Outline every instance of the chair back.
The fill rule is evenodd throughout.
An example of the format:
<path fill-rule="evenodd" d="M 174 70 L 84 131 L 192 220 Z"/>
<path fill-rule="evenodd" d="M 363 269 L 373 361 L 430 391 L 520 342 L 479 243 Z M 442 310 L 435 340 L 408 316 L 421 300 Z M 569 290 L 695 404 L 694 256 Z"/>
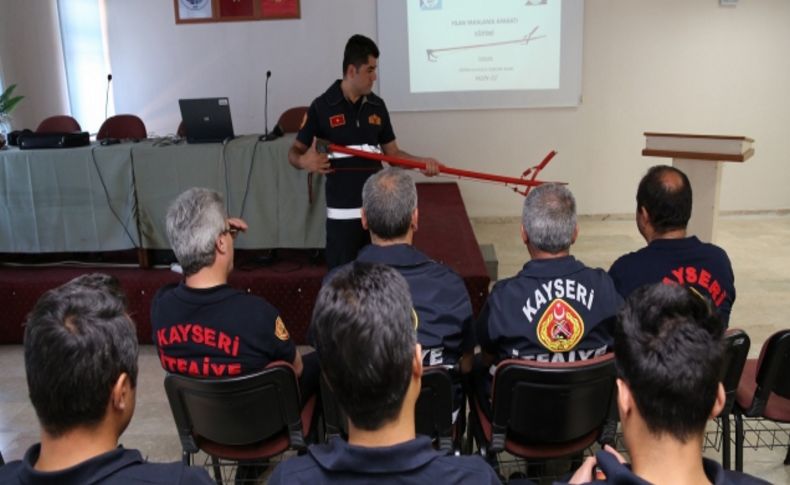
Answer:
<path fill-rule="evenodd" d="M 109 138 L 124 139 L 130 139 L 141 140 L 147 138 L 147 132 L 144 122 L 138 117 L 131 114 L 122 114 L 109 117 L 101 126 L 97 135 L 96 139 L 101 140 Z"/>
<path fill-rule="evenodd" d="M 453 398 L 453 382 L 449 372 L 445 367 L 433 366 L 424 368 L 422 376 L 420 393 L 415 408 L 415 426 L 417 434 L 423 434 L 438 442 L 438 448 L 442 450 L 448 450 L 452 449 L 453 434 L 452 430 Z"/>
<path fill-rule="evenodd" d="M 790 398 L 790 328 L 775 333 L 766 341 L 762 349 L 756 375 L 757 389 L 755 393 L 755 401 L 766 403 L 771 392 L 785 398 Z"/>
<path fill-rule="evenodd" d="M 257 444 L 287 431 L 291 447 L 300 449 L 305 447 L 300 414 L 300 399 L 297 381 L 291 365 L 277 361 L 258 373 L 233 378 L 213 379 L 202 379 L 172 374 L 166 376 L 164 384 L 184 452 L 196 453 L 203 442 L 232 447 L 240 447 Z"/>
<path fill-rule="evenodd" d="M 524 444 L 560 444 L 582 438 L 599 429 L 616 416 L 616 396 L 614 356 L 610 353 L 585 361 L 562 363 L 549 363 L 516 359 L 504 360 L 498 365 L 494 379 L 492 406 L 493 449 L 502 449 L 505 437 Z"/>
<path fill-rule="evenodd" d="M 45 119 L 39 124 L 36 130 L 37 133 L 65 133 L 78 132 L 82 131 L 81 127 L 75 118 L 67 115 L 55 115 L 57 116 L 52 116 Z"/>
<path fill-rule="evenodd" d="M 284 133 L 295 133 L 299 131 L 302 122 L 308 110 L 308 106 L 300 106 L 291 108 L 282 113 L 277 123 L 277 124 Z"/>
<path fill-rule="evenodd" d="M 176 133 L 177 136 L 181 138 L 186 138 L 187 134 L 186 131 L 186 127 L 183 121 L 183 119 L 179 124 Z"/>
<path fill-rule="evenodd" d="M 439 449 L 448 450 L 452 449 L 453 382 L 447 369 L 438 366 L 424 367 L 421 383 L 421 390 L 415 408 L 415 424 L 416 432 L 430 437 L 433 441 L 437 441 Z M 328 437 L 336 436 L 347 437 L 348 433 L 347 416 L 339 406 L 332 390 L 322 374 L 321 383 L 321 392 L 325 425 Z"/>
<path fill-rule="evenodd" d="M 741 329 L 732 328 L 727 331 L 724 337 L 724 356 L 720 380 L 725 390 L 726 398 L 725 404 L 720 414 L 721 416 L 725 416 L 731 413 L 734 404 L 738 386 L 750 348 L 750 337 Z"/>

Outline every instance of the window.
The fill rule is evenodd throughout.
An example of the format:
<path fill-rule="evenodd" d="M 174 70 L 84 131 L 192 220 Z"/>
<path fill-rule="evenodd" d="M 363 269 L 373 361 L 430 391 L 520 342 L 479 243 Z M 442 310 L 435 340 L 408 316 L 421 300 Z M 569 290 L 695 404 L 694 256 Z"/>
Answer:
<path fill-rule="evenodd" d="M 103 32 L 103 0 L 58 0 L 58 11 L 71 113 L 79 122 L 84 129 L 92 133 L 97 132 L 105 117 L 105 98 L 108 86 L 109 63 L 106 56 L 105 39 Z M 112 99 L 108 99 L 107 116 L 114 113 Z"/>

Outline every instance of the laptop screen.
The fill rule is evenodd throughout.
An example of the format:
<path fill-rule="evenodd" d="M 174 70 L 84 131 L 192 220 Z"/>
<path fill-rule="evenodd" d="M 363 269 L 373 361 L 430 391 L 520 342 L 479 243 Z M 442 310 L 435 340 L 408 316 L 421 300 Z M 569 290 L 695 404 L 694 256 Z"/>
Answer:
<path fill-rule="evenodd" d="M 219 98 L 180 99 L 179 104 L 188 143 L 208 143 L 221 142 L 234 137 L 228 97 Z"/>

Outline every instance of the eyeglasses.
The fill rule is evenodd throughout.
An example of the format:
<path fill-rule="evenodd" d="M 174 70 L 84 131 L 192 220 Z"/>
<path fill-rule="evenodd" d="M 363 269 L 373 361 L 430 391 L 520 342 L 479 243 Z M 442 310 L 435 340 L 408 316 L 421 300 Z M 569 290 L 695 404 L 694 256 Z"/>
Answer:
<path fill-rule="evenodd" d="M 230 234 L 230 236 L 235 240 L 239 232 L 239 228 L 231 226 L 221 232 L 221 236 L 223 234 Z"/>

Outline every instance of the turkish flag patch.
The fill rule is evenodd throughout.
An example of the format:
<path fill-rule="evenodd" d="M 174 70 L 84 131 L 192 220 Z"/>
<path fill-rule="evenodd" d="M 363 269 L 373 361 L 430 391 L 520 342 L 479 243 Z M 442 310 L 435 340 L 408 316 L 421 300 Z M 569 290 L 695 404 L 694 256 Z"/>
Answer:
<path fill-rule="evenodd" d="M 330 117 L 329 120 L 331 128 L 334 128 L 345 125 L 345 119 L 344 114 L 339 114 Z"/>

